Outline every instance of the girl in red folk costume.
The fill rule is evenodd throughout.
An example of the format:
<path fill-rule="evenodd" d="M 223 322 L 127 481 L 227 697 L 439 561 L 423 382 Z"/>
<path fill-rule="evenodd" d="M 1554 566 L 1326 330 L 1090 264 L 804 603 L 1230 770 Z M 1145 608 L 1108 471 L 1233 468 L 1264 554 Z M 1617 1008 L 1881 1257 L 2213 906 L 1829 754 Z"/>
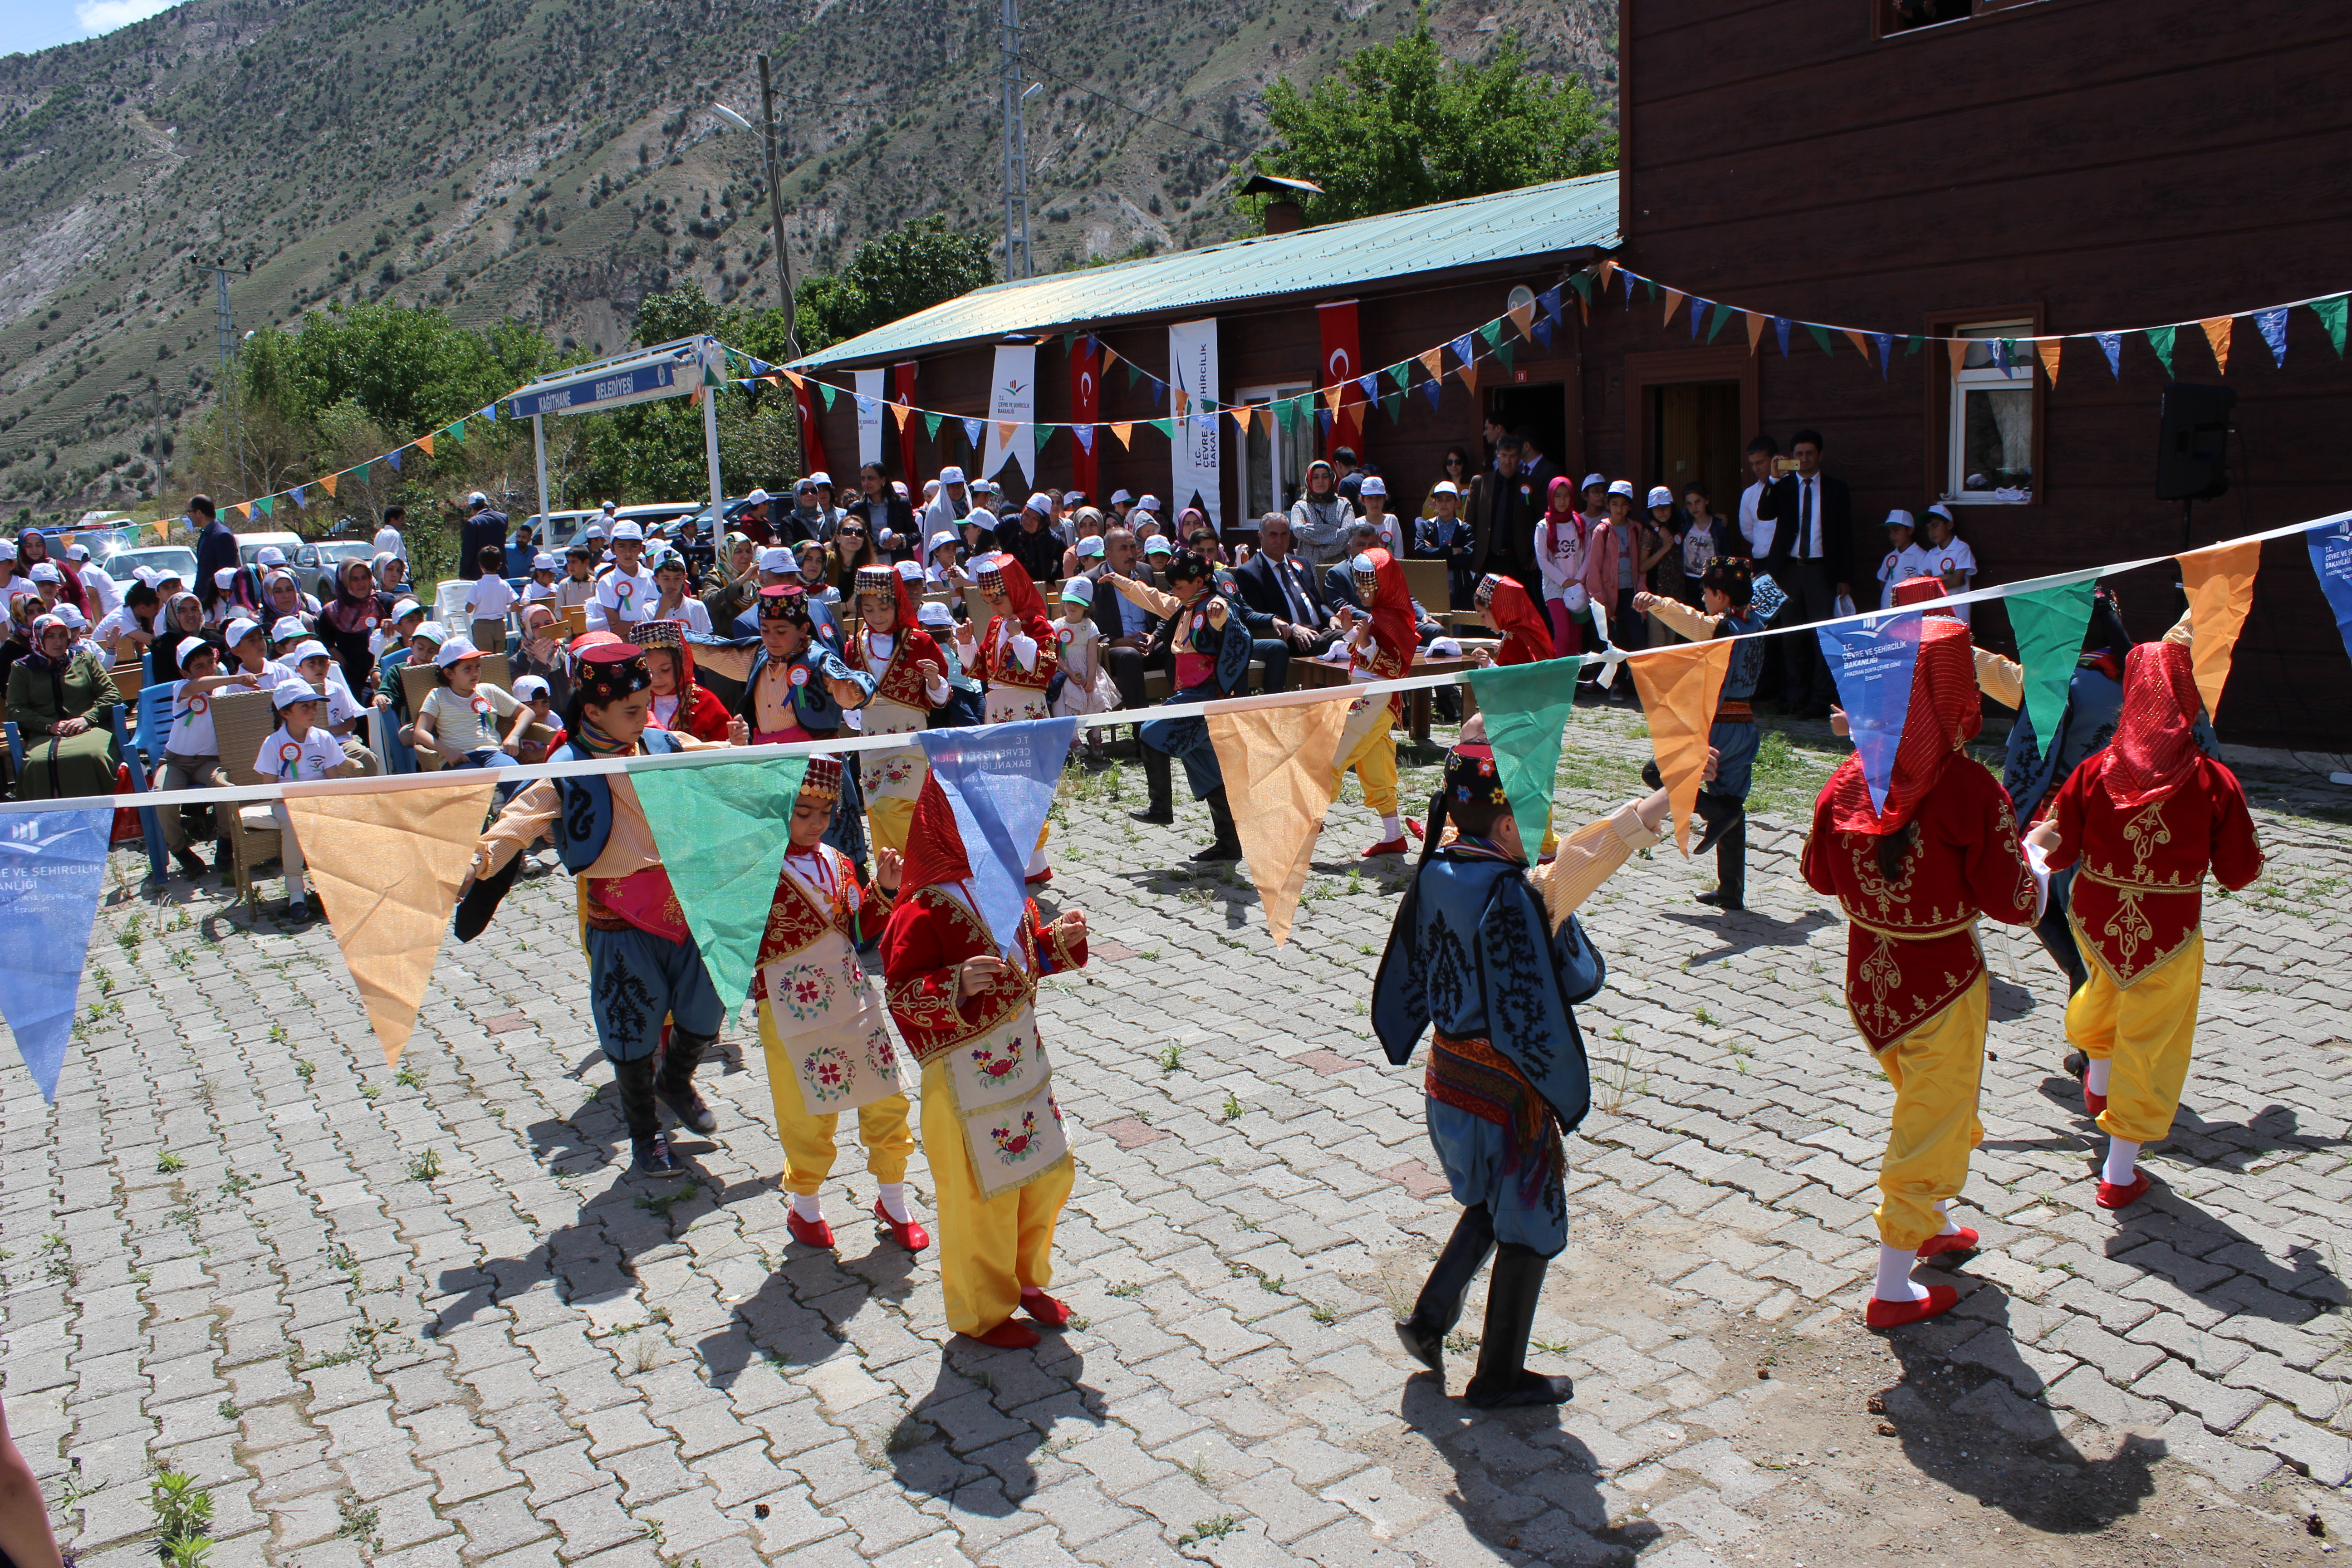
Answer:
<path fill-rule="evenodd" d="M 655 696 L 648 726 L 689 735 L 704 742 L 726 741 L 731 716 L 722 700 L 697 683 L 694 657 L 683 636 L 687 628 L 681 621 L 650 620 L 632 625 L 625 640 L 647 650 L 646 659 Z"/>
<path fill-rule="evenodd" d="M 976 584 L 992 616 L 979 644 L 977 660 L 968 672 L 985 681 L 984 721 L 990 723 L 1048 718 L 1047 691 L 1058 669 L 1058 647 L 1041 597 L 1025 568 L 1008 553 L 998 552 L 975 561 Z M 1033 886 L 1050 880 L 1051 871 L 1045 848 L 1048 828 L 1043 828 L 1026 868 L 1026 881 Z"/>
<path fill-rule="evenodd" d="M 2008 797 L 1988 771 L 1959 754 L 1982 722 L 1969 628 L 1947 617 L 1922 619 L 1910 698 L 1883 811 L 1874 810 L 1858 754 L 1846 758 L 1821 793 L 1801 862 L 1813 889 L 1838 898 L 1850 921 L 1847 995 L 1850 1016 L 1896 1091 L 1880 1179 L 1878 1278 L 1864 1320 L 1873 1327 L 1892 1327 L 1940 1314 L 1958 1299 L 1952 1286 L 1920 1287 L 1909 1276 L 1916 1258 L 1974 1248 L 1979 1237 L 1941 1213 L 1965 1184 L 1971 1152 L 1983 1135 L 1977 1111 L 1988 1016 L 1988 976 L 1974 927 L 1980 917 L 2027 926 L 2039 917 L 2042 894 L 2021 848 Z"/>
<path fill-rule="evenodd" d="M 1418 642 L 1411 597 L 1402 567 L 1385 548 L 1375 548 L 1353 557 L 1351 567 L 1357 591 L 1370 610 L 1367 616 L 1349 611 L 1350 625 L 1347 638 L 1350 680 L 1366 682 L 1401 678 L 1410 673 Z M 1363 858 L 1407 851 L 1406 825 L 1399 815 L 1398 778 L 1392 727 L 1403 711 L 1402 692 L 1381 698 L 1359 698 L 1351 706 L 1338 744 L 1334 790 L 1351 768 L 1357 772 L 1368 807 L 1381 817 L 1382 840 L 1362 851 Z M 1423 831 L 1416 823 L 1411 830 L 1416 838 Z"/>
<path fill-rule="evenodd" d="M 2086 1106 L 2111 1141 L 2095 1196 L 2100 1207 L 2120 1209 L 2147 1194 L 2150 1179 L 2136 1169 L 2140 1148 L 2167 1136 L 2179 1106 L 2194 1038 L 2202 975 L 2201 889 L 2208 869 L 2227 889 L 2242 889 L 2260 875 L 2263 858 L 2242 790 L 2231 770 L 2201 752 L 2192 731 L 2202 710 L 2189 647 L 2171 638 L 2132 647 L 2125 661 L 2121 712 L 2115 739 L 2071 773 L 2032 840 L 2056 870 L 2078 864 L 2068 917 L 2089 973 L 2066 1007 L 2069 1041 L 2090 1058 L 2084 1083 Z"/>
<path fill-rule="evenodd" d="M 1043 1327 L 1062 1328 L 1071 1314 L 1045 1290 L 1052 1279 L 1051 1247 L 1056 1221 L 1072 1188 L 1074 1169 L 1033 1006 L 1038 978 L 1082 966 L 1087 954 L 1085 916 L 1075 910 L 1046 924 L 1030 902 L 1011 942 L 999 942 L 985 924 L 951 807 L 937 782 L 927 777 L 916 808 L 899 895 L 882 936 L 886 986 L 891 1015 L 920 1067 L 923 1136 L 935 1183 L 942 1281 L 949 1328 L 1000 1349 L 1034 1346 L 1038 1335 L 1012 1316 L 1017 1307 Z"/>
<path fill-rule="evenodd" d="M 1539 662 L 1554 658 L 1552 630 L 1525 587 L 1513 579 L 1490 574 L 1480 578 L 1473 596 L 1476 610 L 1503 640 L 1492 655 L 1482 649 L 1475 656 L 1483 668 Z"/>
<path fill-rule="evenodd" d="M 901 573 L 890 566 L 859 566 L 854 578 L 859 628 L 844 654 L 850 669 L 874 678 L 874 694 L 860 711 L 860 733 L 868 736 L 912 733 L 927 728 L 929 710 L 948 702 L 947 662 L 931 637 L 919 626 L 916 609 Z M 904 851 L 916 803 L 929 773 L 920 745 L 860 752 L 860 776 L 874 848 Z"/>

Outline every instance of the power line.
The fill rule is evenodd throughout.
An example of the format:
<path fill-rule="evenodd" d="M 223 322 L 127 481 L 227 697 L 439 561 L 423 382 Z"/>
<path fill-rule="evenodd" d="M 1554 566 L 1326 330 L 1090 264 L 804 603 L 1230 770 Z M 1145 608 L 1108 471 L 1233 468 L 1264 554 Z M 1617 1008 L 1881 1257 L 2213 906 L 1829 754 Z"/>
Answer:
<path fill-rule="evenodd" d="M 1044 79 L 1051 81 L 1059 89 L 1077 92 L 1110 104 L 1137 118 L 1198 139 L 1231 154 L 1237 159 L 1254 151 L 1236 148 L 1232 144 L 1187 126 L 1160 118 L 1112 96 L 1076 82 L 1058 78 L 1042 69 L 1034 73 Z M 1029 63 L 1025 55 L 1014 57 L 1022 63 Z M 1252 100 L 1262 103 L 1262 100 L 1252 94 Z"/>

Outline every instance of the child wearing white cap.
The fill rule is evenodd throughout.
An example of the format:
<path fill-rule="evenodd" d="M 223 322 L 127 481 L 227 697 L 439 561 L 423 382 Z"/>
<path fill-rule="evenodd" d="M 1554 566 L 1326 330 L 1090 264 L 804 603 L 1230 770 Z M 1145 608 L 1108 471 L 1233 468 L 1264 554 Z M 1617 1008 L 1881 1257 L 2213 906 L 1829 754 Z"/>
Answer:
<path fill-rule="evenodd" d="M 643 567 L 643 531 L 635 522 L 625 520 L 614 526 L 611 541 L 614 558 L 613 568 L 597 580 L 593 597 L 587 602 L 586 621 L 591 630 L 606 630 L 625 637 L 630 627 L 648 618 L 660 593 L 652 572 Z"/>
<path fill-rule="evenodd" d="M 424 701 L 413 729 L 418 749 L 434 751 L 446 767 L 498 768 L 516 763 L 523 732 L 530 721 L 510 692 L 481 680 L 482 654 L 468 639 L 455 636 L 443 642 L 434 657 L 437 684 Z"/>
<path fill-rule="evenodd" d="M 1106 714 L 1118 708 L 1120 700 L 1101 656 L 1099 629 L 1090 616 L 1096 584 L 1090 579 L 1075 574 L 1066 579 L 1059 595 L 1060 620 L 1054 628 L 1063 681 L 1049 708 L 1054 716 Z M 1105 766 L 1106 758 L 1101 727 L 1089 727 L 1085 735 L 1085 763 L 1090 769 Z"/>
<path fill-rule="evenodd" d="M 1916 576 L 1937 574 L 1928 566 L 1929 553 L 1917 543 L 1914 515 L 1905 509 L 1892 509 L 1882 525 L 1887 531 L 1889 548 L 1876 574 L 1881 585 L 1880 609 L 1893 608 L 1895 585 Z"/>
<path fill-rule="evenodd" d="M 371 776 L 382 772 L 377 759 L 357 731 L 366 711 L 355 699 L 324 644 L 314 639 L 302 642 L 292 650 L 289 659 L 302 681 L 323 693 L 325 700 L 322 721 L 326 729 L 340 743 L 347 759 L 357 764 L 362 774 Z"/>
<path fill-rule="evenodd" d="M 358 773 L 359 769 L 333 736 L 319 724 L 325 700 L 322 691 L 297 677 L 279 681 L 273 689 L 273 702 L 280 721 L 261 747 L 252 766 L 262 776 L 281 783 L 305 783 Z M 280 862 L 289 898 L 288 915 L 296 921 L 309 919 L 305 860 L 284 801 L 271 803 L 280 834 Z"/>
<path fill-rule="evenodd" d="M 1969 544 L 1957 536 L 1957 517 L 1948 505 L 1939 502 L 1928 507 L 1927 524 L 1929 538 L 1922 574 L 1940 577 L 1948 593 L 1961 593 L 1971 587 L 1979 565 Z M 1972 605 L 1962 604 L 1952 607 L 1952 614 L 1965 625 L 1969 623 Z"/>

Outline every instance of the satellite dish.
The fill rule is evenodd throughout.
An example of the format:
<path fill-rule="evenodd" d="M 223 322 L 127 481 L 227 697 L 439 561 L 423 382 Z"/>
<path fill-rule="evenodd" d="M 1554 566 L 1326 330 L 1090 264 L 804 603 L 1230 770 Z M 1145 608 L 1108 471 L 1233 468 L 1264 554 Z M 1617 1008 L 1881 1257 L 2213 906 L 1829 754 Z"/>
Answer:
<path fill-rule="evenodd" d="M 1513 288 L 1507 298 L 1507 312 L 1532 307 L 1536 302 L 1536 296 L 1532 290 L 1523 284 Z"/>

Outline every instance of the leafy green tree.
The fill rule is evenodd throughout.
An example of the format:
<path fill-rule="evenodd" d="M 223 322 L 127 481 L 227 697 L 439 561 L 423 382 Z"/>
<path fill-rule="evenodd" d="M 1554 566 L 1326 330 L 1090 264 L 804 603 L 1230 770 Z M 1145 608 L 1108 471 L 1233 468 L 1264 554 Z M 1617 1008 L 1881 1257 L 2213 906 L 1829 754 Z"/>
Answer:
<path fill-rule="evenodd" d="M 1264 93 L 1268 123 L 1279 143 L 1251 160 L 1258 172 L 1317 183 L 1325 193 L 1301 201 L 1305 221 L 1315 224 L 1340 221 L 1599 172 L 1616 167 L 1618 142 L 1589 89 L 1580 82 L 1559 81 L 1529 71 L 1516 35 L 1503 34 L 1486 65 L 1446 61 L 1442 56 L 1423 9 L 1412 30 L 1391 45 L 1370 46 L 1350 58 L 1340 76 L 1324 78 L 1305 91 L 1283 77 L 1273 80 Z"/>
<path fill-rule="evenodd" d="M 994 263 L 985 242 L 949 231 L 944 215 L 934 214 L 862 244 L 842 273 L 811 279 L 800 286 L 795 302 L 802 347 L 806 353 L 841 342 L 996 281 Z"/>

